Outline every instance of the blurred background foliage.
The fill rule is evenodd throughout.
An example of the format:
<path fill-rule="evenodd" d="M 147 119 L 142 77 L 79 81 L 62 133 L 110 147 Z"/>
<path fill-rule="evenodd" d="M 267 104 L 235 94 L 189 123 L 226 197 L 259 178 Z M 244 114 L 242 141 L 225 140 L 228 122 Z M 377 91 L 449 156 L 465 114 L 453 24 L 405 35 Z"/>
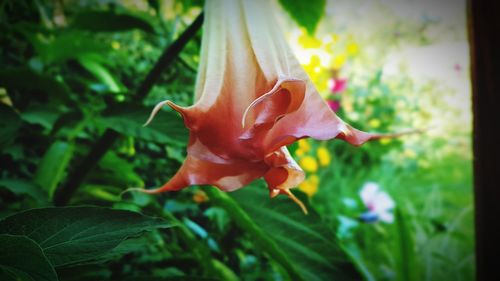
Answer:
<path fill-rule="evenodd" d="M 191 105 L 203 29 L 195 32 L 154 83 L 143 100 L 136 96 L 161 56 L 202 12 L 203 2 L 194 0 L 93 1 L 59 0 L 22 0 L 0 2 L 0 63 L 0 218 L 0 280 L 388 280 L 474 280 L 471 125 L 468 47 L 466 41 L 465 3 L 400 3 L 396 1 L 309 1 L 305 7 L 296 1 L 279 0 L 279 20 L 289 29 L 283 30 L 298 58 L 327 102 L 344 120 L 363 130 L 389 132 L 415 128 L 427 130 L 421 134 L 369 143 L 359 148 L 338 141 L 322 142 L 304 139 L 289 147 L 308 177 L 295 193 L 305 201 L 311 214 L 305 216 L 291 201 L 281 197 L 270 200 L 261 181 L 228 195 L 209 187 L 194 187 L 153 197 L 133 192 L 122 194 L 129 187 L 157 187 L 170 178 L 184 160 L 187 132 L 179 115 L 165 109 L 149 127 L 141 127 L 155 103 L 168 98 L 182 105 Z M 74 175 L 89 152 L 99 149 L 99 139 L 110 128 L 118 137 L 92 167 L 68 202 L 53 203 Z"/>

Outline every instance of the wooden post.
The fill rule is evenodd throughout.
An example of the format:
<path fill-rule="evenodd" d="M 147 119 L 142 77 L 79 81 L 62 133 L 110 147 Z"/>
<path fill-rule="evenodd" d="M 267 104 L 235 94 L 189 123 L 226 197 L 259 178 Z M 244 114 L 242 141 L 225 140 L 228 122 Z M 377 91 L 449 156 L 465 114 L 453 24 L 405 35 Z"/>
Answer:
<path fill-rule="evenodd" d="M 477 280 L 500 280 L 500 227 L 500 114 L 500 6 L 497 1 L 477 0 L 470 0 L 468 4 L 471 53 L 473 91 L 474 131 L 474 170 L 476 237 L 476 260 Z"/>

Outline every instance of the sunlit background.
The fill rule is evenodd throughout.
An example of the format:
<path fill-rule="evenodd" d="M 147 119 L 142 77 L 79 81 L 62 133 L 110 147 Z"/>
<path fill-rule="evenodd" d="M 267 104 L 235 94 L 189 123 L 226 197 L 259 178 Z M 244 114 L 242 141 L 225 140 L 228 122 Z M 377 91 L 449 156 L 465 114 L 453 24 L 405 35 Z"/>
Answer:
<path fill-rule="evenodd" d="M 471 141 L 472 116 L 469 50 L 468 44 L 465 1 L 327 1 L 326 14 L 314 35 L 308 35 L 305 29 L 297 28 L 285 31 L 290 43 L 298 58 L 324 98 L 343 119 L 365 130 L 381 132 L 396 132 L 408 129 L 423 129 L 422 133 L 365 145 L 359 152 L 342 143 L 324 143 L 302 139 L 294 152 L 300 164 L 308 173 L 307 179 L 299 188 L 310 196 L 316 207 L 337 226 L 338 235 L 365 270 L 376 280 L 389 280 L 397 276 L 404 280 L 472 280 L 474 259 L 473 252 L 472 146 Z M 282 21 L 290 27 L 289 20 L 286 16 Z"/>

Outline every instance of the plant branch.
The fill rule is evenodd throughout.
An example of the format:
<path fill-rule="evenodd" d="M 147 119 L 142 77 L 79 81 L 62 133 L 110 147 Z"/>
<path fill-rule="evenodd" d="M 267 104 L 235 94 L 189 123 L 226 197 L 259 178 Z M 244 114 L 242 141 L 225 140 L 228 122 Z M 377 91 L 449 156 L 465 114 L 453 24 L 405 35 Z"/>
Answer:
<path fill-rule="evenodd" d="M 85 157 L 68 176 L 65 184 L 58 189 L 54 197 L 54 205 L 58 206 L 62 206 L 67 204 L 75 192 L 89 173 L 112 146 L 121 134 L 110 129 L 107 129 L 104 134 L 100 137 Z M 149 93 L 154 85 L 159 79 L 163 71 L 172 64 L 172 63 L 179 55 L 182 50 L 188 42 L 196 33 L 201 27 L 203 20 L 203 13 L 201 13 L 185 31 L 180 35 L 178 39 L 168 47 L 155 64 L 139 87 L 135 95 L 132 99 L 136 102 L 141 102 Z"/>
<path fill-rule="evenodd" d="M 161 73 L 177 59 L 180 53 L 185 46 L 188 42 L 196 33 L 202 25 L 203 21 L 203 13 L 201 13 L 193 22 L 180 36 L 177 40 L 172 43 L 162 55 L 154 66 L 138 89 L 135 97 L 134 98 L 135 101 L 141 101 L 147 96 L 154 85 L 157 82 L 161 75 Z"/>

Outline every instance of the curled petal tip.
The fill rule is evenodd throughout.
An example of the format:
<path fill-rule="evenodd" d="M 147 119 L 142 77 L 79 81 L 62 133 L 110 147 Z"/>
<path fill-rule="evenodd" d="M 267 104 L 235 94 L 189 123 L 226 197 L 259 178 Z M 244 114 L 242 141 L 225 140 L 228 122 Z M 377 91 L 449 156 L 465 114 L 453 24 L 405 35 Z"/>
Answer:
<path fill-rule="evenodd" d="M 395 138 L 407 135 L 417 134 L 421 134 L 427 131 L 432 128 L 424 128 L 422 129 L 417 129 L 402 131 L 394 133 L 382 134 L 376 135 L 374 136 L 375 140 L 377 138 L 381 139 L 382 138 Z"/>
<path fill-rule="evenodd" d="M 152 111 L 148 119 L 143 125 L 143 127 L 149 125 L 161 108 L 167 104 L 169 104 L 172 102 L 169 100 L 165 100 L 167 101 L 163 101 L 157 104 Z"/>
<path fill-rule="evenodd" d="M 352 135 L 350 130 L 345 123 L 341 123 L 339 126 L 339 128 L 340 126 L 339 131 L 342 133 L 347 137 L 351 136 Z"/>
<path fill-rule="evenodd" d="M 142 188 L 138 187 L 134 187 L 132 188 L 128 188 L 120 193 L 119 196 L 121 199 L 126 193 L 133 192 L 142 192 L 145 190 Z"/>
<path fill-rule="evenodd" d="M 305 215 L 308 215 L 308 211 L 306 207 L 301 200 L 299 200 L 289 189 L 285 189 L 281 191 L 283 192 L 299 206 Z"/>
<path fill-rule="evenodd" d="M 161 192 L 160 188 L 154 189 L 146 189 L 138 187 L 133 187 L 135 188 L 129 188 L 125 190 L 119 194 L 120 198 L 126 193 L 133 192 L 138 192 L 148 194 L 154 194 L 159 193 Z"/>
<path fill-rule="evenodd" d="M 241 124 L 243 129 L 245 128 L 245 120 L 247 112 L 245 111 L 244 115 L 243 115 Z"/>
<path fill-rule="evenodd" d="M 270 190 L 270 198 L 273 198 L 280 194 L 280 190 L 275 188 L 275 189 Z"/>
<path fill-rule="evenodd" d="M 242 116 L 242 128 L 245 128 L 246 120 L 247 116 L 249 112 L 261 99 L 259 98 L 257 98 L 246 108 Z"/>
<path fill-rule="evenodd" d="M 284 80 L 283 79 L 279 79 L 270 91 L 264 94 L 252 101 L 248 107 L 245 110 L 242 116 L 242 128 L 246 128 L 245 127 L 247 116 L 251 109 L 252 109 L 258 104 L 264 101 L 269 97 L 275 94 L 280 87 Z M 296 81 L 293 79 L 288 79 L 294 81 Z"/>

